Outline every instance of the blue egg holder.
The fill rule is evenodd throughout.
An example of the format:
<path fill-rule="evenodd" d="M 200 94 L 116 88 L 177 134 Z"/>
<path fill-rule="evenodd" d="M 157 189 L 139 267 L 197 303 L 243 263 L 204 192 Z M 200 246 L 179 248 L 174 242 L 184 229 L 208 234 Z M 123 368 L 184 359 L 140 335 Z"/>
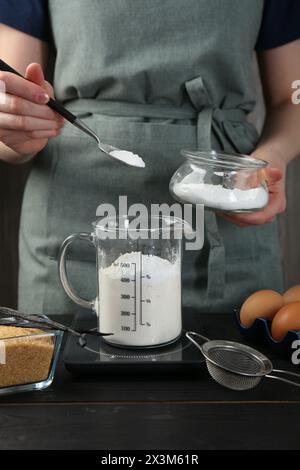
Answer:
<path fill-rule="evenodd" d="M 241 324 L 240 317 L 240 310 L 236 308 L 235 313 L 235 317 L 236 323 L 239 329 L 244 336 L 251 342 L 271 347 L 275 352 L 281 355 L 290 357 L 293 351 L 292 346 L 293 342 L 300 339 L 300 331 L 296 330 L 289 330 L 286 335 L 282 341 L 277 341 L 272 338 L 271 331 L 271 321 L 267 319 L 260 317 L 256 318 L 251 327 L 246 327 Z"/>

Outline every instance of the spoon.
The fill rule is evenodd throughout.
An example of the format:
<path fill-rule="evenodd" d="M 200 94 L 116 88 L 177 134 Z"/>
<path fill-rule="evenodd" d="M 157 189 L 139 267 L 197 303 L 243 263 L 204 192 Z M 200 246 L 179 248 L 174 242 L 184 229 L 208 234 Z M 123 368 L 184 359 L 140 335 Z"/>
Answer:
<path fill-rule="evenodd" d="M 97 143 L 100 150 L 108 157 L 124 165 L 128 166 L 143 167 L 145 166 L 142 159 L 138 156 L 128 151 L 122 150 L 108 144 L 103 143 L 94 131 L 89 128 L 83 121 L 69 111 L 60 103 L 56 100 L 51 98 L 46 105 L 62 116 L 69 122 L 86 134 L 93 138 Z M 0 70 L 2 71 L 9 72 L 24 78 L 22 75 L 5 62 L 0 59 Z"/>

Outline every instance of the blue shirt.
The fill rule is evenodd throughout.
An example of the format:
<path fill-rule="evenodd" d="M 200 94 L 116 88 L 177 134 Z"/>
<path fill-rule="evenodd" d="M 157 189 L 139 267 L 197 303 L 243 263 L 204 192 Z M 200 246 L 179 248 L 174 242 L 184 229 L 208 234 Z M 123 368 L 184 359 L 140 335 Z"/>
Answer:
<path fill-rule="evenodd" d="M 47 42 L 50 38 L 50 28 L 48 12 L 48 0 L 0 0 L 0 23 L 3 23 L 13 28 Z"/>
<path fill-rule="evenodd" d="M 259 35 L 256 47 L 257 51 L 266 50 L 278 47 L 300 38 L 300 0 L 266 0 L 265 3 L 264 12 Z"/>
<path fill-rule="evenodd" d="M 262 22 L 256 48 L 259 51 L 275 48 L 293 41 L 300 38 L 300 0 L 265 0 L 265 4 Z M 0 22 L 44 41 L 50 41 L 50 24 L 48 12 L 48 0 L 0 0 Z"/>

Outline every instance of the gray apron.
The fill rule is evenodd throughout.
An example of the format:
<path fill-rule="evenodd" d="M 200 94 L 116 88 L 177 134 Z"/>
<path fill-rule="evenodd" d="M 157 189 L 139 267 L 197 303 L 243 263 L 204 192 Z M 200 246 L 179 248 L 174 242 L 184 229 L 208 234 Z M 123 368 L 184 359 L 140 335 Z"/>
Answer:
<path fill-rule="evenodd" d="M 62 314 L 77 312 L 79 308 L 70 301 L 62 290 L 57 273 L 57 260 L 60 243 L 71 233 L 90 230 L 99 204 L 110 203 L 118 207 L 119 195 L 126 195 L 129 204 L 173 203 L 168 188 L 170 178 L 181 162 L 180 152 L 182 148 L 212 148 L 247 153 L 253 151 L 258 139 L 256 131 L 245 119 L 256 103 L 251 60 L 262 16 L 263 0 L 151 0 L 147 1 L 125 0 L 72 0 L 72 16 L 69 5 L 59 0 L 48 0 L 56 54 L 54 82 L 57 97 L 76 113 L 107 142 L 142 155 L 146 163 L 146 170 L 124 168 L 106 159 L 97 149 L 94 142 L 71 125 L 66 125 L 61 136 L 52 140 L 36 159 L 25 192 L 22 212 L 20 241 L 19 307 L 25 311 Z M 229 312 L 254 290 L 265 288 L 282 289 L 277 223 L 241 229 L 207 211 L 206 216 L 206 240 L 203 250 L 185 252 L 183 266 L 183 304 L 197 308 L 201 312 Z M 96 289 L 95 256 L 92 247 L 81 244 L 71 249 L 68 266 L 72 283 L 83 297 L 94 297 Z"/>

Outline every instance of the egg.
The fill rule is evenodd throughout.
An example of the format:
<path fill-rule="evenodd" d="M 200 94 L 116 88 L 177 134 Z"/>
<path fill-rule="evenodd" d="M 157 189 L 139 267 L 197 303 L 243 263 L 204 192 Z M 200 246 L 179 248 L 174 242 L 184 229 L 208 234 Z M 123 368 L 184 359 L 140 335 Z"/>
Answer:
<path fill-rule="evenodd" d="M 293 302 L 300 302 L 300 285 L 297 285 L 289 289 L 285 292 L 283 296 L 284 302 L 286 304 Z"/>
<path fill-rule="evenodd" d="M 284 305 L 277 313 L 273 319 L 271 327 L 271 333 L 273 338 L 277 341 L 283 340 L 289 330 L 300 330 L 300 300 L 299 302 L 295 302 Z"/>
<path fill-rule="evenodd" d="M 242 306 L 240 312 L 240 320 L 243 326 L 250 327 L 253 323 L 256 318 L 261 317 L 266 318 L 272 320 L 275 315 L 281 308 L 284 304 L 283 297 L 278 292 L 271 290 L 262 290 L 254 293 L 249 297 L 247 299 Z"/>

